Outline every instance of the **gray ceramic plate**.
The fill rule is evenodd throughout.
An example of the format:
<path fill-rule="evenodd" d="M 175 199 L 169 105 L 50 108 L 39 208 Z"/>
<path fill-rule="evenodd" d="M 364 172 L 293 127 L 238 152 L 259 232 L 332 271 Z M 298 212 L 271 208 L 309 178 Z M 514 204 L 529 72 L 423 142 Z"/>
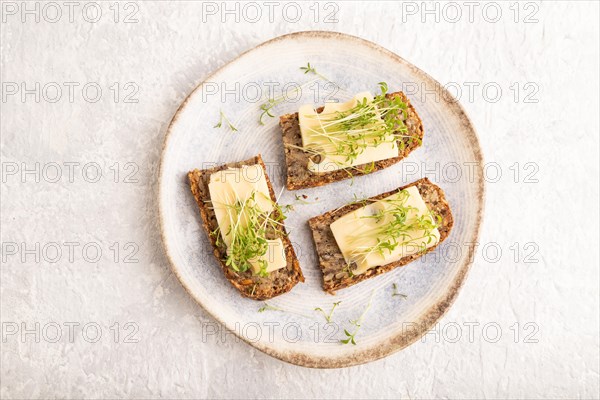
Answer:
<path fill-rule="evenodd" d="M 355 365 L 381 358 L 405 347 L 420 338 L 448 309 L 457 295 L 469 268 L 470 253 L 466 243 L 477 242 L 482 216 L 484 192 L 481 151 L 475 131 L 461 106 L 433 79 L 413 65 L 380 46 L 356 37 L 330 32 L 300 32 L 272 39 L 243 54 L 208 77 L 184 102 L 172 120 L 165 142 L 160 171 L 160 211 L 163 239 L 173 270 L 194 299 L 221 323 L 256 348 L 285 361 L 305 366 L 326 368 Z M 425 126 L 424 144 L 403 162 L 377 173 L 308 190 L 292 192 L 285 190 L 284 155 L 277 118 L 266 118 L 266 125 L 259 124 L 260 105 L 269 95 L 269 87 L 274 87 L 277 96 L 285 83 L 290 90 L 304 84 L 301 90 L 288 93 L 287 101 L 273 108 L 275 115 L 293 112 L 302 104 L 333 99 L 345 100 L 350 94 L 368 90 L 376 93 L 380 81 L 387 82 L 391 91 L 402 90 L 408 93 Z M 268 302 L 271 307 L 282 309 L 257 312 L 265 303 L 243 298 L 227 281 L 212 253 L 195 204 L 186 182 L 186 173 L 191 169 L 250 158 L 261 152 L 277 194 L 281 191 L 280 204 L 295 204 L 295 195 L 304 193 L 312 204 L 297 204 L 286 222 L 306 279 L 290 292 Z M 384 275 L 343 290 L 333 297 L 321 290 L 321 278 L 307 222 L 309 218 L 349 202 L 355 196 L 373 196 L 426 176 L 444 189 L 454 214 L 455 225 L 449 239 L 425 258 Z M 348 321 L 360 318 L 371 298 L 371 305 L 356 336 L 356 345 L 339 343 L 345 337 L 344 328 L 353 333 L 357 328 Z M 335 89 L 321 80 L 306 85 L 316 77 L 299 70 L 308 63 L 343 89 Z M 221 110 L 240 131 L 232 132 L 227 127 L 215 128 Z M 329 324 L 316 307 L 329 311 L 334 302 L 340 302 Z M 393 284 L 405 296 L 392 296 Z M 435 170 L 437 163 L 438 175 L 427 171 Z M 457 179 L 457 170 L 463 174 Z"/>

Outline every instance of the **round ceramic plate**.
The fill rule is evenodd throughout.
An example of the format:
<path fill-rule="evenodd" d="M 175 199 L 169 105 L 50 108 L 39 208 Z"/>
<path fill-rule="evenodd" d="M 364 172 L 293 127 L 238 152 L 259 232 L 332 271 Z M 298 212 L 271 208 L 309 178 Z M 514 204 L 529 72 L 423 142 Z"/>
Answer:
<path fill-rule="evenodd" d="M 169 127 L 161 161 L 159 198 L 163 240 L 174 272 L 195 300 L 227 328 L 258 349 L 285 361 L 305 366 L 327 368 L 355 365 L 381 358 L 405 347 L 417 340 L 439 320 L 453 302 L 465 278 L 471 259 L 467 244 L 477 241 L 482 216 L 484 191 L 481 151 L 475 131 L 461 106 L 431 77 L 395 54 L 375 44 L 356 37 L 330 32 L 300 32 L 273 39 L 243 54 L 211 75 L 191 93 L 178 110 Z M 306 279 L 287 293 L 265 303 L 244 298 L 229 284 L 213 254 L 186 179 L 187 171 L 250 158 L 261 153 L 281 204 L 293 204 L 285 222 Z M 296 112 L 301 104 L 348 99 L 351 94 L 366 91 L 377 92 L 380 81 L 387 82 L 390 92 L 404 90 L 422 119 L 425 130 L 423 145 L 398 164 L 379 172 L 307 190 L 286 191 L 284 153 L 278 121 L 278 115 Z M 370 197 L 416 180 L 425 175 L 444 189 L 453 212 L 455 224 L 450 237 L 433 252 L 406 266 L 330 295 L 321 290 L 322 279 L 307 220 L 326 211 L 340 207 L 358 197 Z M 267 117 L 260 125 L 261 105 L 270 97 L 278 98 L 283 92 L 287 95 L 272 110 L 275 118 Z M 222 113 L 239 131 L 233 132 L 224 119 L 220 128 L 216 126 Z M 309 64 L 328 80 L 299 68 Z M 320 308 L 328 315 L 334 303 L 338 303 L 328 323 Z M 348 338 L 346 331 L 354 335 L 356 344 L 340 342 Z M 214 326 L 205 334 L 215 334 Z"/>

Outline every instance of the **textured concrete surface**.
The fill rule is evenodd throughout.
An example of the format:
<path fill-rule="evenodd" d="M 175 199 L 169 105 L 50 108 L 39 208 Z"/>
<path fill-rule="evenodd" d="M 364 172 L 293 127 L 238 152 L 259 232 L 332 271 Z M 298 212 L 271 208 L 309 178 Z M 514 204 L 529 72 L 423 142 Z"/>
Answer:
<path fill-rule="evenodd" d="M 301 3 L 298 22 L 295 7 L 276 2 L 253 5 L 191 2 L 101 3 L 99 21 L 96 6 L 85 3 L 51 6 L 35 2 L 2 2 L 1 47 L 2 56 L 1 151 L 2 163 L 1 398 L 370 398 L 595 398 L 599 397 L 598 125 L 598 3 L 453 3 L 361 3 L 357 2 Z M 474 265 L 458 299 L 435 332 L 400 353 L 370 364 L 341 370 L 312 370 L 281 363 L 226 335 L 207 335 L 202 327 L 215 322 L 193 302 L 170 271 L 159 236 L 155 188 L 161 147 L 170 118 L 188 93 L 214 69 L 261 42 L 285 33 L 313 29 L 334 30 L 365 37 L 403 56 L 457 93 L 477 128 L 489 166 L 485 223 Z"/>

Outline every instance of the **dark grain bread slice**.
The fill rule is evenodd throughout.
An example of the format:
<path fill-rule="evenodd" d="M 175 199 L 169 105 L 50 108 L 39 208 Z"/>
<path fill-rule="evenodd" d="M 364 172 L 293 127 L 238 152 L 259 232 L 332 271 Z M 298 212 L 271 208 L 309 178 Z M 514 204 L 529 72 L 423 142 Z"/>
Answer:
<path fill-rule="evenodd" d="M 439 227 L 440 239 L 438 244 L 429 248 L 423 253 L 419 253 L 404 257 L 395 262 L 369 269 L 363 274 L 351 276 L 348 271 L 347 264 L 340 250 L 330 227 L 335 220 L 359 208 L 364 207 L 363 203 L 350 204 L 308 220 L 316 247 L 320 265 L 323 275 L 323 289 L 332 294 L 337 290 L 353 285 L 367 279 L 384 273 L 405 265 L 431 251 L 447 238 L 453 225 L 453 218 L 450 207 L 441 188 L 430 182 L 426 177 L 415 182 L 388 192 L 372 197 L 371 200 L 379 200 L 392 195 L 411 186 L 416 186 L 429 210 L 441 216 L 442 220 Z"/>
<path fill-rule="evenodd" d="M 267 234 L 267 239 L 274 239 L 281 238 L 284 244 L 287 264 L 284 268 L 270 272 L 265 278 L 255 274 L 251 269 L 244 272 L 237 272 L 225 265 L 225 261 L 228 249 L 221 239 L 217 243 L 217 236 L 210 233 L 218 229 L 218 223 L 210 199 L 209 184 L 211 174 L 229 168 L 239 168 L 245 165 L 253 165 L 260 164 L 263 169 L 272 201 L 276 202 L 276 198 L 263 161 L 260 155 L 244 161 L 226 164 L 210 169 L 189 171 L 188 176 L 191 191 L 199 207 L 204 228 L 213 247 L 215 256 L 219 262 L 226 277 L 234 287 L 238 289 L 243 296 L 258 300 L 269 299 L 289 291 L 300 281 L 305 281 L 292 245 L 283 226 L 275 230 L 270 230 Z M 272 213 L 280 213 L 277 208 Z"/>
<path fill-rule="evenodd" d="M 287 171 L 287 181 L 286 185 L 289 190 L 293 190 L 320 186 L 352 177 L 366 174 L 386 168 L 398 162 L 407 156 L 411 152 L 421 145 L 424 134 L 423 123 L 407 97 L 403 92 L 396 92 L 385 95 L 389 98 L 394 97 L 400 97 L 402 101 L 407 104 L 406 118 L 402 117 L 408 130 L 407 135 L 414 138 L 402 138 L 403 144 L 398 143 L 398 156 L 396 157 L 375 162 L 374 167 L 370 164 L 358 165 L 350 171 L 346 170 L 336 170 L 331 172 L 315 174 L 308 169 L 309 154 L 300 149 L 302 142 L 298 113 L 284 115 L 280 117 L 280 126 L 282 131 Z M 322 112 L 323 106 L 316 111 Z"/>

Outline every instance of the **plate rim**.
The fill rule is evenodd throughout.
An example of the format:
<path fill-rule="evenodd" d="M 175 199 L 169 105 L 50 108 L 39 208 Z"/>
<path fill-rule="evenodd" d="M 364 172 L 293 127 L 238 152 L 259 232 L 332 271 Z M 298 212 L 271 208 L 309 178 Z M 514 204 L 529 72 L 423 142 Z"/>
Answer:
<path fill-rule="evenodd" d="M 440 83 L 421 69 L 393 52 L 375 43 L 357 36 L 335 31 L 310 30 L 294 32 L 278 36 L 261 43 L 243 52 L 209 74 L 187 95 L 173 115 L 167 128 L 160 155 L 157 191 L 161 241 L 171 269 L 187 293 L 213 318 L 243 341 L 266 354 L 283 361 L 304 367 L 325 369 L 349 367 L 368 363 L 386 357 L 407 347 L 418 340 L 445 315 L 455 301 L 473 262 L 474 247 L 470 246 L 465 262 L 459 268 L 445 296 L 424 312 L 420 317 L 421 322 L 416 329 L 406 334 L 402 330 L 376 348 L 368 348 L 354 354 L 334 358 L 318 356 L 310 356 L 299 352 L 274 349 L 259 342 L 251 342 L 221 319 L 217 313 L 204 306 L 203 301 L 192 292 L 183 278 L 171 255 L 169 246 L 165 233 L 163 194 L 163 176 L 165 155 L 173 128 L 181 112 L 186 106 L 193 95 L 211 78 L 232 64 L 258 49 L 289 38 L 308 37 L 317 37 L 325 39 L 340 39 L 365 45 L 388 57 L 409 67 L 416 73 L 434 82 Z M 448 103 L 458 115 L 460 120 L 469 126 L 469 138 L 476 157 L 481 178 L 478 183 L 477 194 L 479 202 L 479 209 L 475 219 L 475 240 L 479 240 L 485 205 L 485 180 L 482 175 L 484 159 L 479 138 L 474 125 L 462 105 L 440 84 L 443 98 L 451 98 L 455 100 Z"/>

